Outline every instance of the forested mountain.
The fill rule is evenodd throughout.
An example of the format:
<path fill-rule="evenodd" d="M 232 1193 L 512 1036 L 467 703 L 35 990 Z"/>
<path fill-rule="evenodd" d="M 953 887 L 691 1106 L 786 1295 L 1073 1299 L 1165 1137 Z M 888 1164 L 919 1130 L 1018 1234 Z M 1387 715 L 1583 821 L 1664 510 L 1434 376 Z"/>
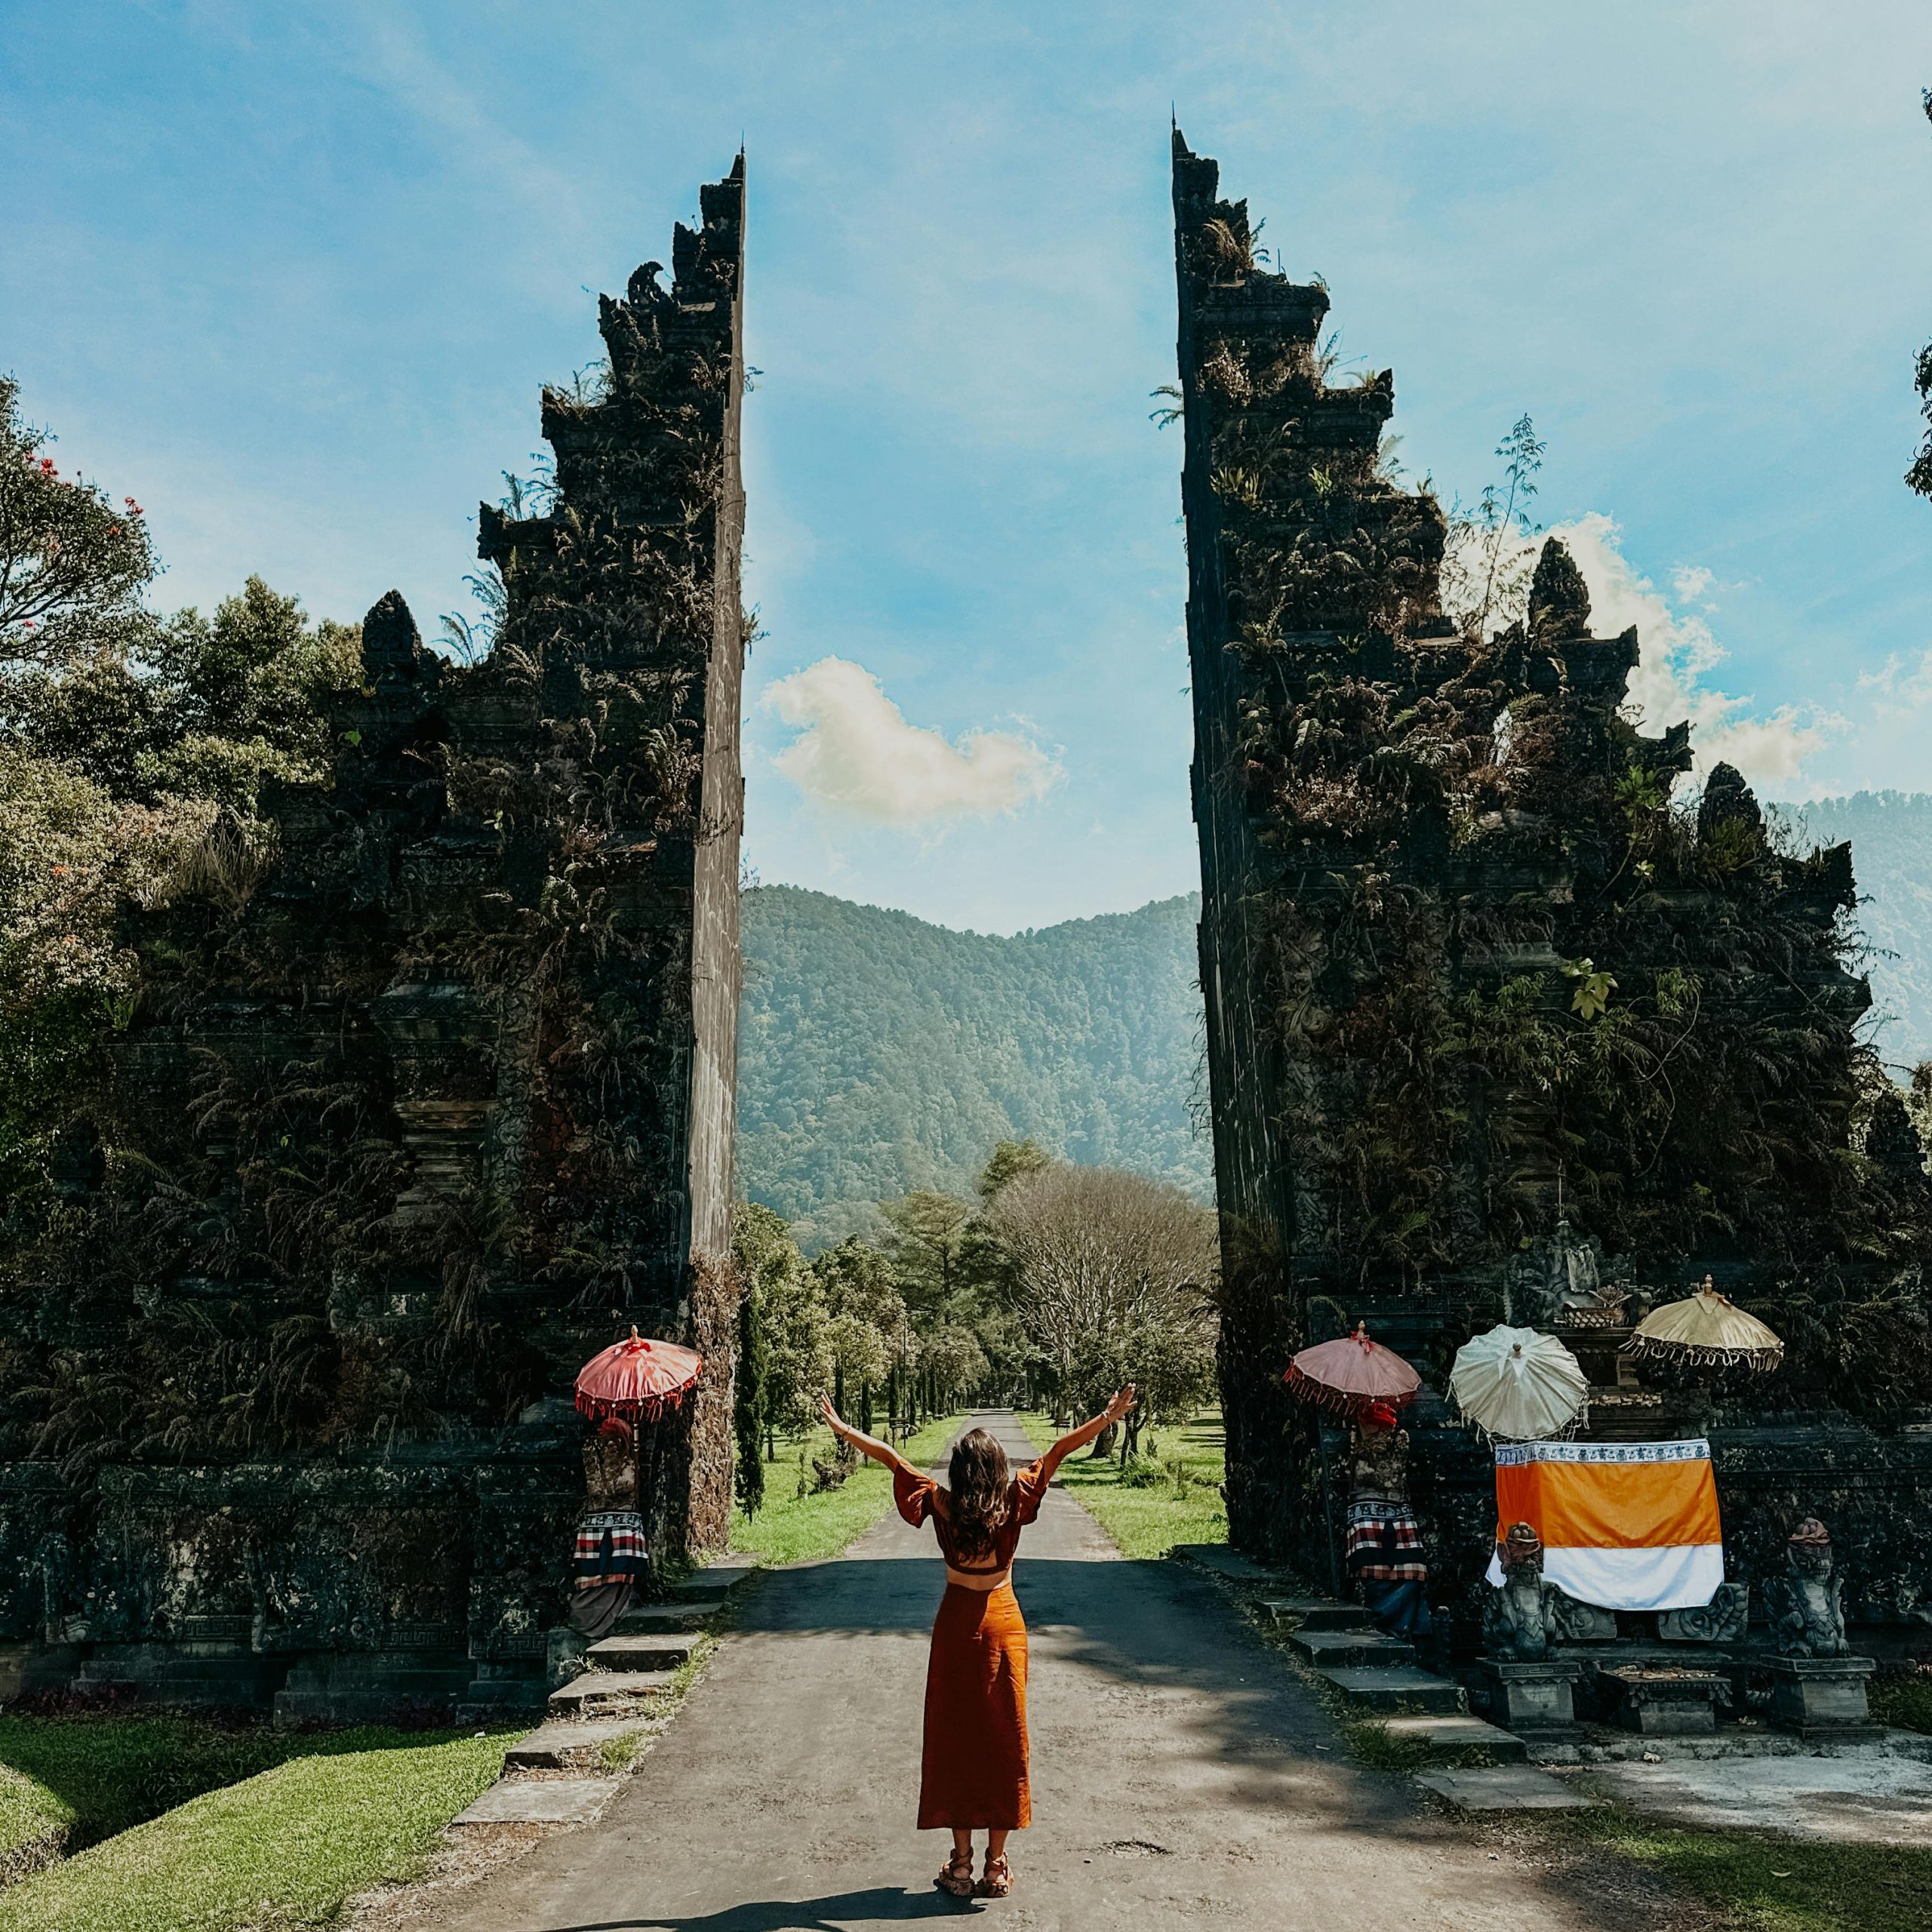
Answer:
<path fill-rule="evenodd" d="M 1932 794 L 1881 791 L 1789 808 L 1800 832 L 1808 838 L 1826 844 L 1851 840 L 1855 875 L 1860 897 L 1857 921 L 1872 952 L 1864 964 L 1871 977 L 1879 1053 L 1896 1072 L 1932 1055 Z"/>
<path fill-rule="evenodd" d="M 1212 1155 L 1191 1122 L 1201 1035 L 1195 938 L 1198 900 L 1190 896 L 1006 937 L 948 930 L 910 916 L 786 885 L 750 889 L 743 900 L 746 982 L 740 1031 L 738 1158 L 740 1188 L 792 1221 L 808 1247 L 837 1239 L 870 1219 L 868 1204 L 921 1187 L 966 1192 L 995 1141 L 1028 1137 L 1074 1161 L 1128 1166 L 1211 1198 Z"/>
<path fill-rule="evenodd" d="M 837 1239 L 870 1220 L 869 1204 L 921 1187 L 965 1192 L 995 1140 L 1029 1136 L 1075 1161 L 1128 1165 L 1211 1198 L 1211 1148 L 1191 1118 L 1204 1081 L 1194 932 L 1198 900 L 1192 895 L 1005 938 L 949 930 L 896 912 L 786 885 L 752 889 L 743 899 L 746 983 L 740 1037 L 739 1161 L 740 1187 L 794 1223 L 808 1248 Z M 1881 792 L 1783 808 L 1801 838 L 1852 842 L 1881 1055 L 1897 1072 L 1932 1054 L 1932 795 Z"/>

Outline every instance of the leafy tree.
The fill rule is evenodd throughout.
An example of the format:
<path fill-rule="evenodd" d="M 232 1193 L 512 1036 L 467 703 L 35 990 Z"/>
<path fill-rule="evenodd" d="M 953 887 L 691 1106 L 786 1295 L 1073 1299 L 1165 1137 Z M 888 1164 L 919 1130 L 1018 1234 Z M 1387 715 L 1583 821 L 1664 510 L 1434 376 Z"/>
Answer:
<path fill-rule="evenodd" d="M 974 1216 L 973 1204 L 952 1195 L 920 1189 L 881 1204 L 880 1211 L 888 1226 L 890 1260 L 907 1306 L 925 1316 L 937 1317 L 949 1309 L 955 1295 L 968 1284 L 963 1265 Z"/>
<path fill-rule="evenodd" d="M 934 1408 L 947 1409 L 980 1390 L 986 1380 L 990 1366 L 976 1331 L 961 1324 L 947 1322 L 921 1340 L 919 1353 L 920 1365 L 930 1381 Z"/>
<path fill-rule="evenodd" d="M 250 577 L 241 594 L 223 601 L 211 620 L 190 608 L 164 621 L 144 615 L 119 625 L 85 656 L 15 676 L 0 693 L 11 734 L 37 751 L 78 769 L 117 797 L 155 805 L 172 798 L 208 799 L 240 816 L 252 816 L 266 780 L 313 780 L 326 777 L 331 747 L 324 699 L 360 679 L 359 632 L 337 623 L 310 626 L 297 598 L 278 595 L 257 577 Z"/>
<path fill-rule="evenodd" d="M 86 655 L 121 624 L 139 620 L 140 594 L 155 575 L 156 565 L 141 507 L 128 497 L 117 508 L 100 488 L 73 475 L 64 475 L 45 451 L 51 438 L 20 419 L 17 382 L 0 374 L 0 665 L 57 666 Z"/>
<path fill-rule="evenodd" d="M 136 960 L 115 932 L 117 910 L 127 897 L 155 900 L 168 891 L 195 828 L 180 819 L 118 804 L 83 774 L 0 740 L 0 1194 L 10 1200 L 38 1183 L 42 1158 L 64 1124 L 86 1068 L 109 1031 L 129 1018 L 137 982 Z"/>
<path fill-rule="evenodd" d="M 841 1403 L 856 1387 L 861 1426 L 870 1429 L 873 1395 L 911 1369 L 918 1360 L 918 1346 L 905 1301 L 899 1292 L 888 1257 L 854 1236 L 816 1259 L 811 1269 L 830 1316 L 835 1401 Z"/>
<path fill-rule="evenodd" d="M 1010 1182 L 1050 1165 L 1052 1157 L 1030 1137 L 1017 1142 L 1004 1139 L 995 1143 L 978 1178 L 977 1189 L 983 1203 L 990 1203 Z"/>
<path fill-rule="evenodd" d="M 1187 1421 L 1211 1400 L 1215 1385 L 1213 1323 L 1198 1310 L 1183 1309 L 1174 1319 L 1151 1319 L 1137 1327 L 1117 1328 L 1097 1334 L 1076 1349 L 1070 1367 L 1069 1407 L 1077 1413 L 1097 1411 L 1115 1390 L 1129 1381 L 1136 1384 L 1138 1401 L 1127 1417 L 1117 1446 L 1122 1461 L 1137 1455 L 1141 1432 L 1150 1426 Z"/>
<path fill-rule="evenodd" d="M 782 1217 L 755 1203 L 740 1203 L 734 1223 L 734 1257 L 741 1275 L 758 1296 L 764 1361 L 763 1414 L 768 1457 L 775 1454 L 777 1431 L 795 1433 L 810 1427 L 816 1419 L 816 1396 L 832 1380 L 832 1364 L 829 1319 L 822 1296 Z"/>
<path fill-rule="evenodd" d="M 1154 1380 L 1192 1346 L 1204 1360 L 1212 1349 L 1212 1296 L 1218 1260 L 1215 1218 L 1177 1189 L 1119 1169 L 1078 1168 L 1057 1161 L 1009 1183 L 993 1200 L 989 1220 L 1008 1250 L 1020 1284 L 1015 1311 L 1049 1370 L 1056 1411 L 1062 1417 L 1105 1380 Z"/>

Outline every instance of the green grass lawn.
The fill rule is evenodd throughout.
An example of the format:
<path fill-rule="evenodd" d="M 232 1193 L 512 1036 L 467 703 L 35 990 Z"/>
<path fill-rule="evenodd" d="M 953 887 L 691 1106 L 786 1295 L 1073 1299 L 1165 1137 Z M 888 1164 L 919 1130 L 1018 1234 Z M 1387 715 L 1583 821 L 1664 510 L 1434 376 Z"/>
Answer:
<path fill-rule="evenodd" d="M 98 1715 L 42 1718 L 0 1714 L 0 1866 L 17 1858 L 23 1848 L 52 1831 L 69 1850 L 82 1849 L 220 1786 L 231 1784 L 319 1748 L 315 1737 L 255 1724 L 223 1724 L 185 1715 Z"/>
<path fill-rule="evenodd" d="M 1932 1734 L 1932 1671 L 1922 1668 L 1909 1675 L 1878 1678 L 1871 1683 L 1869 1694 L 1872 1715 L 1878 1722 L 1898 1727 Z"/>
<path fill-rule="evenodd" d="M 1126 1555 L 1137 1558 L 1162 1558 L 1177 1543 L 1226 1542 L 1228 1525 L 1221 1487 L 1225 1473 L 1225 1438 L 1219 1414 L 1208 1411 L 1184 1426 L 1163 1426 L 1143 1432 L 1140 1466 L 1126 1472 L 1114 1460 L 1095 1461 L 1084 1451 L 1060 1465 L 1060 1479 L 1069 1493 L 1091 1511 Z M 1051 1419 L 1036 1411 L 1021 1414 L 1021 1424 L 1038 1449 L 1045 1450 L 1055 1438 Z M 1158 1454 L 1148 1452 L 1150 1438 Z"/>
<path fill-rule="evenodd" d="M 73 1811 L 53 1790 L 11 1766 L 0 1762 L 0 1886 L 57 1856 L 70 1840 L 74 1822 Z"/>
<path fill-rule="evenodd" d="M 1762 1832 L 1683 1829 L 1614 1807 L 1569 1813 L 1543 1828 L 1567 1840 L 1586 1836 L 1660 1873 L 1684 1892 L 1713 1907 L 1736 1932 L 1923 1932 L 1932 1895 L 1932 1851 L 1915 1848 L 1798 1841 Z"/>
<path fill-rule="evenodd" d="M 838 1553 L 892 1506 L 891 1477 L 883 1466 L 866 1461 L 838 1490 L 796 1497 L 800 1448 L 805 1451 L 808 1479 L 812 1457 L 830 1460 L 835 1444 L 829 1430 L 820 1430 L 805 1438 L 784 1441 L 777 1459 L 766 1463 L 766 1503 L 752 1518 L 734 1510 L 731 1548 L 755 1554 L 774 1564 L 828 1558 Z M 921 1469 L 932 1463 L 961 1425 L 957 1415 L 931 1421 L 899 1448 L 909 1462 Z"/>
<path fill-rule="evenodd" d="M 407 1876 L 446 1823 L 497 1777 L 511 1732 L 473 1737 L 366 1728 L 325 1734 L 232 1734 L 275 1740 L 285 1761 L 149 1818 L 0 1893 L 0 1932 L 216 1932 L 327 1924 L 348 1897 L 381 1880 Z M 82 1748 L 67 1740 L 42 1758 L 75 1765 L 69 1797 L 43 1785 L 82 1819 L 112 1816 L 111 1743 L 99 1737 Z M 119 1718 L 42 1721 L 48 1726 L 186 1725 L 186 1720 Z M 152 1740 L 128 1741 L 137 1789 Z M 8 1718 L 9 1727 L 35 1721 Z"/>

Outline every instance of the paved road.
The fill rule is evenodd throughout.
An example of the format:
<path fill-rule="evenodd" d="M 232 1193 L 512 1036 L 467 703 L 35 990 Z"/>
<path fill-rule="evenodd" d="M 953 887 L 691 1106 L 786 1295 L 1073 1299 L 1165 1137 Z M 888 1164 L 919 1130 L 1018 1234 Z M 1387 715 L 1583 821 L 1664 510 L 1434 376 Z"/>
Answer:
<path fill-rule="evenodd" d="M 889 1518 L 834 1562 L 799 1567 L 766 1578 L 685 1709 L 595 1827 L 555 1838 L 467 1896 L 441 1921 L 455 1932 L 845 1932 L 916 1920 L 995 1914 L 1008 1932 L 1196 1927 L 1258 1932 L 1594 1932 L 1620 1922 L 1421 1811 L 1399 1787 L 1353 1769 L 1320 1709 L 1207 1582 L 1176 1564 L 1124 1561 L 1085 1510 L 1058 1489 L 1022 1543 L 1015 1583 L 1032 1634 L 1030 1679 L 1035 1826 L 1012 1840 L 1017 1890 L 1009 1900 L 964 1904 L 932 1888 L 945 1837 L 914 1831 L 927 1635 L 943 1581 L 931 1536 Z M 1032 1453 L 1009 1413 L 983 1416 L 1019 1460 Z"/>

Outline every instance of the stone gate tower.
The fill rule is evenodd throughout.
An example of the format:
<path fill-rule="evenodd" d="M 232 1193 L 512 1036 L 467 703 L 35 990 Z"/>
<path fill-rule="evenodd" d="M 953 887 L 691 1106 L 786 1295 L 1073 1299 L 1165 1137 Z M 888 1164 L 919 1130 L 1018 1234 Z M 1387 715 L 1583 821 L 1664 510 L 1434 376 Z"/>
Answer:
<path fill-rule="evenodd" d="M 220 835 L 165 911 L 129 914 L 143 988 L 100 1091 L 80 1097 L 46 1223 L 16 1232 L 0 1274 L 0 1349 L 13 1401 L 0 1432 L 0 1625 L 16 1681 L 131 1684 L 154 1696 L 272 1705 L 285 1716 L 512 1703 L 541 1695 L 546 1634 L 561 1618 L 583 1430 L 568 1399 L 577 1367 L 632 1324 L 703 1349 L 707 1377 L 661 1444 L 648 1509 L 660 1549 L 721 1543 L 728 1527 L 734 1287 L 729 1257 L 738 955 L 743 214 L 743 158 L 675 235 L 669 285 L 651 262 L 599 309 L 607 363 L 592 381 L 543 395 L 555 489 L 482 514 L 480 546 L 497 592 L 488 652 L 460 664 L 429 651 L 394 592 L 365 621 L 362 684 L 337 701 L 333 781 L 272 792 L 272 855 Z"/>
<path fill-rule="evenodd" d="M 1932 1548 L 1915 1501 L 1932 1468 L 1922 1418 L 1932 1376 L 1932 1189 L 1906 1109 L 1853 1031 L 1869 993 L 1849 968 L 1850 848 L 1799 853 L 1777 835 L 1737 771 L 1715 764 L 1694 805 L 1672 798 L 1692 759 L 1687 726 L 1647 735 L 1626 710 L 1638 635 L 1594 636 L 1586 586 L 1560 543 L 1546 546 L 1519 608 L 1444 608 L 1446 521 L 1433 496 L 1393 480 L 1381 441 L 1395 400 L 1389 373 L 1338 381 L 1321 343 L 1328 293 L 1267 267 L 1247 214 L 1176 131 L 1174 176 L 1195 753 L 1192 780 L 1204 866 L 1201 958 L 1226 1273 L 1223 1345 L 1231 1529 L 1237 1541 L 1329 1576 L 1337 1541 L 1334 1444 L 1281 1383 L 1292 1352 L 1363 1320 L 1441 1389 L 1459 1343 L 1506 1318 L 1555 1330 L 1590 1371 L 1598 1435 L 1709 1433 L 1740 1574 L 1781 1561 L 1784 1536 L 1812 1512 L 1832 1521 L 1861 1616 L 1903 1622 L 1932 1596 Z M 1635 1371 L 1617 1350 L 1645 1301 L 1675 1299 L 1706 1273 L 1785 1337 L 1782 1371 L 1717 1396 Z M 1417 1494 L 1439 1592 L 1467 1602 L 1494 1531 L 1488 1460 L 1429 1397 L 1416 1408 Z"/>

